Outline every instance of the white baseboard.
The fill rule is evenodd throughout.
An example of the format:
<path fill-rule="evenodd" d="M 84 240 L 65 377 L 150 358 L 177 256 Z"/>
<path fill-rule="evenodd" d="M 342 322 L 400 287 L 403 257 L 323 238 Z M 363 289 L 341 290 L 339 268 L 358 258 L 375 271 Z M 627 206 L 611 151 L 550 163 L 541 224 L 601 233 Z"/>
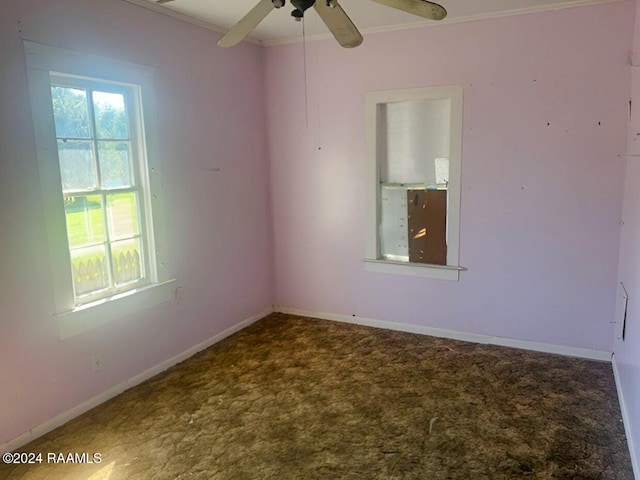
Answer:
<path fill-rule="evenodd" d="M 164 371 L 246 327 L 265 317 L 273 312 L 273 307 L 269 306 L 257 314 L 250 317 L 173 357 L 160 363 L 129 379 L 109 389 L 81 404 L 57 416 L 46 422 L 31 429 L 27 432 L 8 442 L 0 445 L 0 454 L 13 451 L 25 445 L 35 439 L 49 432 L 108 400 Z"/>
<path fill-rule="evenodd" d="M 335 314 L 306 311 L 275 305 L 266 308 L 259 313 L 244 320 L 216 335 L 157 365 L 115 386 L 79 405 L 30 430 L 9 442 L 0 445 L 0 454 L 15 450 L 112 398 L 154 376 L 263 318 L 273 312 L 278 312 L 374 327 L 484 344 L 489 344 L 604 361 L 611 361 L 611 353 L 602 351 L 540 343 L 478 334 L 460 332 L 429 327 Z M 630 444 L 636 477 L 640 479 L 638 467 L 632 444 Z M 619 390 L 619 396 L 626 428 L 628 423 L 622 395 Z M 614 372 L 618 386 L 617 373 L 614 362 Z"/>
<path fill-rule="evenodd" d="M 640 458 L 638 457 L 638 453 L 635 447 L 631 430 L 630 431 L 631 425 L 626 404 L 621 386 L 620 379 L 615 356 L 615 353 L 612 357 L 612 363 L 616 387 L 622 415 L 625 432 L 635 478 L 640 480 Z"/>
<path fill-rule="evenodd" d="M 469 333 L 436 328 L 403 323 L 399 323 L 367 318 L 327 313 L 306 311 L 282 306 L 274 305 L 274 311 L 277 312 L 336 321 L 392 330 L 407 332 L 476 343 L 502 346 L 582 358 L 610 362 L 612 353 L 610 352 L 527 341 L 479 334 Z"/>

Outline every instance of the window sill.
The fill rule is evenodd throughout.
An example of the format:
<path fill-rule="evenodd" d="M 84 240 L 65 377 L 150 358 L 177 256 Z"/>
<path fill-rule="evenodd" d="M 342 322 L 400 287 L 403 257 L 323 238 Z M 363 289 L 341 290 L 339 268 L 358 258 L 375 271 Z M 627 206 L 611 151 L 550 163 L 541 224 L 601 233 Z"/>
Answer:
<path fill-rule="evenodd" d="M 452 281 L 459 281 L 459 272 L 466 270 L 464 267 L 458 266 L 424 264 L 403 262 L 396 262 L 387 260 L 364 258 L 365 270 L 370 272 L 420 277 Z"/>
<path fill-rule="evenodd" d="M 66 339 L 88 330 L 98 327 L 148 308 L 170 301 L 175 298 L 176 280 L 172 279 L 164 282 L 135 289 L 78 307 L 70 311 L 53 315 L 57 321 L 60 340 Z"/>

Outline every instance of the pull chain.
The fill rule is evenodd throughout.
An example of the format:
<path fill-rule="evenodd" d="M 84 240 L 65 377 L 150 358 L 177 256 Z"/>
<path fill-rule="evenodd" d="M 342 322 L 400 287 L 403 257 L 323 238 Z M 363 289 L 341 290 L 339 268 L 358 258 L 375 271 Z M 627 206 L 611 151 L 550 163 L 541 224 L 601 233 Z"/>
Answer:
<path fill-rule="evenodd" d="M 308 93 L 307 70 L 307 63 L 306 40 L 305 21 L 305 17 L 303 16 L 302 20 L 303 26 L 302 24 L 303 30 L 303 57 L 304 79 L 304 85 L 305 107 L 305 117 L 306 127 L 309 128 L 309 122 L 308 99 Z"/>

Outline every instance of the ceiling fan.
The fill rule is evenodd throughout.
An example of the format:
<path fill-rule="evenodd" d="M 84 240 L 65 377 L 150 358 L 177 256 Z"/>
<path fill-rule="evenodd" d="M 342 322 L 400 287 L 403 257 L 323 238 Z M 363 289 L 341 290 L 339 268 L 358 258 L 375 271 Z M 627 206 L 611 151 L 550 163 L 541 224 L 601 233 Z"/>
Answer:
<path fill-rule="evenodd" d="M 301 20 L 308 9 L 313 7 L 341 46 L 349 48 L 356 47 L 362 43 L 363 38 L 357 28 L 336 0 L 289 0 L 294 8 L 291 14 L 297 21 Z M 217 44 L 222 47 L 229 47 L 239 44 L 272 10 L 284 7 L 286 0 L 259 0 L 258 4 L 251 10 L 233 27 L 226 33 Z M 377 3 L 397 9 L 432 20 L 443 20 L 447 14 L 446 9 L 440 5 L 426 0 L 372 0 Z M 155 0 L 159 4 L 167 3 L 175 0 Z"/>

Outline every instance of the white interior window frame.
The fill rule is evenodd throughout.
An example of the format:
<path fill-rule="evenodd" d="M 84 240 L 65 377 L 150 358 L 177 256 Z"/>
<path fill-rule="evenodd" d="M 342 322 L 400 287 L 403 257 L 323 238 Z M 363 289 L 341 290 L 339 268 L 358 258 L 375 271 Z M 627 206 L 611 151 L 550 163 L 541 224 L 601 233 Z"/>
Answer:
<path fill-rule="evenodd" d="M 142 244 L 141 260 L 143 264 L 144 275 L 138 280 L 119 286 L 114 285 L 104 289 L 75 297 L 75 308 L 79 307 L 138 288 L 157 283 L 157 272 L 155 259 L 149 256 L 149 252 L 155 249 L 155 245 L 152 222 L 147 213 L 150 204 L 149 185 L 147 171 L 146 150 L 144 144 L 144 126 L 140 117 L 142 112 L 140 87 L 137 85 L 109 82 L 99 79 L 93 79 L 50 72 L 51 86 L 56 86 L 79 89 L 87 91 L 99 91 L 122 94 L 125 100 L 129 133 L 129 139 L 123 141 L 131 142 L 131 163 L 133 183 L 130 187 L 105 188 L 101 184 L 94 190 L 73 192 L 82 195 L 101 195 L 116 194 L 120 192 L 134 192 L 138 199 L 138 210 L 140 231 L 138 236 L 143 239 Z M 105 243 L 109 245 L 115 241 L 109 238 L 107 225 L 105 223 Z M 86 140 L 91 143 L 98 142 L 97 135 L 94 131 L 91 137 Z M 110 269 L 113 259 L 108 246 L 105 253 L 110 260 L 108 264 Z M 89 116 L 94 115 L 89 108 Z M 92 101 L 88 96 L 86 101 Z"/>
<path fill-rule="evenodd" d="M 24 46 L 39 172 L 55 307 L 53 315 L 57 322 L 60 339 L 67 338 L 171 300 L 175 298 L 176 281 L 172 278 L 168 264 L 162 195 L 162 183 L 157 162 L 158 157 L 154 93 L 154 72 L 151 68 L 24 40 Z M 138 179 L 142 184 L 145 230 L 148 237 L 147 248 L 153 249 L 147 253 L 148 281 L 88 303 L 77 304 L 72 284 L 70 256 L 66 230 L 64 203 L 51 96 L 52 75 L 83 78 L 92 81 L 126 85 L 138 89 L 138 135 Z"/>
<path fill-rule="evenodd" d="M 439 86 L 420 88 L 371 92 L 366 95 L 366 150 L 367 172 L 366 176 L 367 186 L 367 217 L 366 248 L 364 262 L 365 270 L 370 272 L 432 278 L 441 280 L 458 281 L 460 271 L 465 270 L 459 263 L 460 209 L 462 148 L 463 90 L 461 86 Z M 381 209 L 380 189 L 382 153 L 378 147 L 380 135 L 384 135 L 385 127 L 379 115 L 380 106 L 392 103 L 426 101 L 431 100 L 450 100 L 451 105 L 449 162 L 449 176 L 447 214 L 447 265 L 437 265 L 395 261 L 383 259 L 381 253 L 380 231 Z"/>

